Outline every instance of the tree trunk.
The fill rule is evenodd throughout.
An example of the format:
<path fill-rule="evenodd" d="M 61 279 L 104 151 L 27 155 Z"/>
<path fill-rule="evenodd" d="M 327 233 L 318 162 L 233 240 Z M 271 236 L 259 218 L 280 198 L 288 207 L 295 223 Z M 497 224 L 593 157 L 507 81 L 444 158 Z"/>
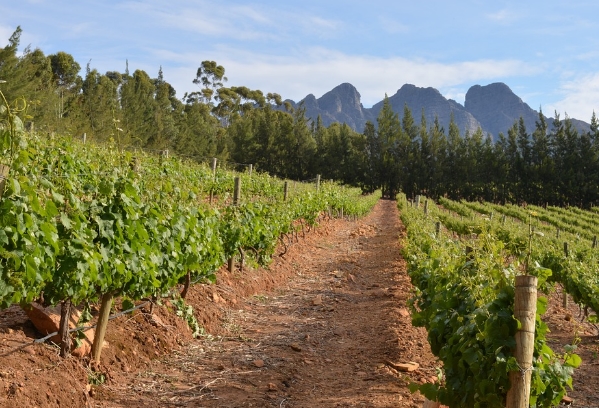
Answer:
<path fill-rule="evenodd" d="M 187 295 L 191 282 L 191 272 L 192 271 L 188 270 L 186 276 L 185 284 L 184 285 L 183 289 L 180 294 L 180 298 L 185 299 Z"/>

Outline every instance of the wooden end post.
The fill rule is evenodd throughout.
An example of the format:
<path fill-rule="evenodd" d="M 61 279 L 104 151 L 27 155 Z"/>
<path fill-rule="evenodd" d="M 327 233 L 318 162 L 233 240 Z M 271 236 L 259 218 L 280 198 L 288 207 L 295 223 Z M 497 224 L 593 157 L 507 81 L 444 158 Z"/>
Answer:
<path fill-rule="evenodd" d="M 3 193 L 4 193 L 6 181 L 7 178 L 9 173 L 10 167 L 0 164 L 0 198 L 2 198 Z"/>
<path fill-rule="evenodd" d="M 563 307 L 566 308 L 568 307 L 568 295 L 565 288 L 562 283 L 563 292 L 562 297 L 563 295 L 562 304 L 563 302 Z M 568 258 L 569 256 L 568 242 L 564 242 L 563 249 L 564 247 L 564 254 L 565 258 Z"/>
<path fill-rule="evenodd" d="M 109 320 L 112 303 L 114 297 L 112 293 L 105 293 L 102 297 L 98 320 L 91 353 L 92 355 L 92 360 L 96 362 L 96 363 L 100 363 L 101 354 L 102 350 L 107 327 Z"/>
<path fill-rule="evenodd" d="M 234 184 L 233 205 L 236 206 L 240 203 L 239 202 L 241 195 L 241 181 L 240 177 L 235 177 L 234 182 Z"/>
<path fill-rule="evenodd" d="M 515 293 L 514 316 L 522 325 L 516 334 L 516 340 L 515 357 L 519 367 L 519 371 L 511 371 L 509 375 L 511 386 L 507 395 L 507 408 L 528 408 L 529 406 L 533 356 L 534 348 L 537 295 L 537 287 L 538 281 L 537 277 L 528 275 L 521 275 L 516 277 Z"/>

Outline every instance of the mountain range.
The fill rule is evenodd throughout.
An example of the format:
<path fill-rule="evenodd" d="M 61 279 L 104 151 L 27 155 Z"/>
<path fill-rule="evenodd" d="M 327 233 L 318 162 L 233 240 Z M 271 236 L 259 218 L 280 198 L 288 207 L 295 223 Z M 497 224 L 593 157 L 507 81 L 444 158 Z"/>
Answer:
<path fill-rule="evenodd" d="M 436 117 L 447 132 L 452 115 L 462 135 L 467 131 L 472 134 L 480 127 L 485 134 L 491 134 L 495 140 L 499 133 L 507 134 L 509 128 L 522 117 L 528 133 L 532 133 L 539 118 L 539 112 L 533 109 L 519 97 L 505 83 L 493 83 L 485 86 L 474 85 L 466 93 L 464 105 L 443 96 L 437 89 L 430 87 L 424 88 L 409 84 L 405 84 L 393 95 L 387 98 L 394 112 L 398 113 L 401 120 L 406 104 L 410 110 L 416 123 L 420 123 L 422 110 L 430 127 Z M 345 123 L 356 131 L 362 132 L 368 120 L 376 125 L 376 120 L 384 104 L 384 99 L 369 108 L 363 108 L 358 90 L 351 83 L 342 83 L 318 99 L 311 93 L 299 102 L 287 101 L 296 108 L 303 102 L 306 117 L 315 121 L 320 114 L 323 125 L 328 126 L 335 122 Z M 589 131 L 591 125 L 581 120 L 570 118 L 575 128 L 580 132 Z M 553 119 L 546 117 L 550 128 Z"/>

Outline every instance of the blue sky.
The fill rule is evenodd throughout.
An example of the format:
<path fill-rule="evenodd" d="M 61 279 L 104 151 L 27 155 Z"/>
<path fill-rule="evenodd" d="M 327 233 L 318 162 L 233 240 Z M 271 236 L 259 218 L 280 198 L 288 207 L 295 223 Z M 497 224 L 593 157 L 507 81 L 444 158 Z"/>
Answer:
<path fill-rule="evenodd" d="M 547 116 L 558 113 L 589 122 L 593 111 L 599 112 L 599 3 L 593 0 L 547 1 L 430 0 L 414 1 L 269 1 L 209 1 L 199 0 L 177 1 L 108 1 L 23 0 L 0 3 L 0 46 L 5 45 L 18 24 L 23 28 L 21 47 L 41 48 L 48 55 L 62 50 L 73 55 L 84 69 L 88 62 L 101 73 L 112 70 L 124 72 L 127 60 L 131 71 L 142 69 L 155 78 L 161 65 L 166 80 L 174 86 L 179 97 L 198 88 L 192 82 L 202 60 L 214 60 L 225 67 L 229 85 L 243 85 L 298 101 L 310 93 L 319 97 L 341 83 L 350 82 L 359 90 L 365 108 L 385 98 L 385 93 L 391 96 L 405 83 L 436 88 L 445 96 L 462 103 L 469 86 L 503 82 L 535 110 L 541 107 Z"/>

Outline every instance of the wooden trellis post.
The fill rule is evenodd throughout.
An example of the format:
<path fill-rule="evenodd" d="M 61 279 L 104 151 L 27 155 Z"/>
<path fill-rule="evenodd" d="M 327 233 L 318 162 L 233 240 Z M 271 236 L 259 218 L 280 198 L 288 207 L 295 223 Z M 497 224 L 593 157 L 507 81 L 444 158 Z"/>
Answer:
<path fill-rule="evenodd" d="M 534 348 L 535 329 L 538 279 L 535 276 L 525 275 L 516 276 L 515 295 L 514 316 L 521 324 L 519 329 L 516 333 L 516 340 L 515 357 L 519 367 L 519 371 L 511 371 L 509 375 L 511 386 L 507 395 L 507 408 L 529 408 L 533 356 Z"/>
<path fill-rule="evenodd" d="M 1 198 L 4 192 L 6 181 L 10 168 L 9 166 L 4 165 L 0 164 L 0 198 Z"/>
<path fill-rule="evenodd" d="M 234 182 L 233 202 L 233 205 L 236 206 L 240 203 L 239 202 L 241 195 L 241 181 L 240 177 L 235 177 Z"/>
<path fill-rule="evenodd" d="M 234 182 L 233 202 L 232 205 L 235 206 L 239 205 L 239 201 L 241 196 L 241 181 L 240 177 L 235 177 Z M 228 268 L 229 272 L 233 272 L 234 268 L 234 266 L 235 256 L 232 256 L 228 261 Z"/>
<path fill-rule="evenodd" d="M 568 296 L 564 286 L 562 283 L 563 291 L 563 307 L 566 308 L 568 307 Z M 565 258 L 568 258 L 569 256 L 568 242 L 564 242 L 563 249 L 564 247 L 564 254 Z"/>
<path fill-rule="evenodd" d="M 114 297 L 112 293 L 107 293 L 102 296 L 100 309 L 100 313 L 98 319 L 91 352 L 92 356 L 92 360 L 99 364 L 101 355 L 102 350 L 108 322 L 109 321 L 110 313 L 111 308 Z"/>
<path fill-rule="evenodd" d="M 213 177 L 214 178 L 216 177 L 217 159 L 218 158 L 212 158 L 211 168 Z"/>
<path fill-rule="evenodd" d="M 217 162 L 217 158 L 212 158 L 212 161 L 211 166 L 213 182 L 216 180 L 216 174 Z M 214 196 L 214 189 L 215 188 L 211 187 L 210 192 L 210 196 L 209 200 L 210 204 L 212 204 Z"/>

